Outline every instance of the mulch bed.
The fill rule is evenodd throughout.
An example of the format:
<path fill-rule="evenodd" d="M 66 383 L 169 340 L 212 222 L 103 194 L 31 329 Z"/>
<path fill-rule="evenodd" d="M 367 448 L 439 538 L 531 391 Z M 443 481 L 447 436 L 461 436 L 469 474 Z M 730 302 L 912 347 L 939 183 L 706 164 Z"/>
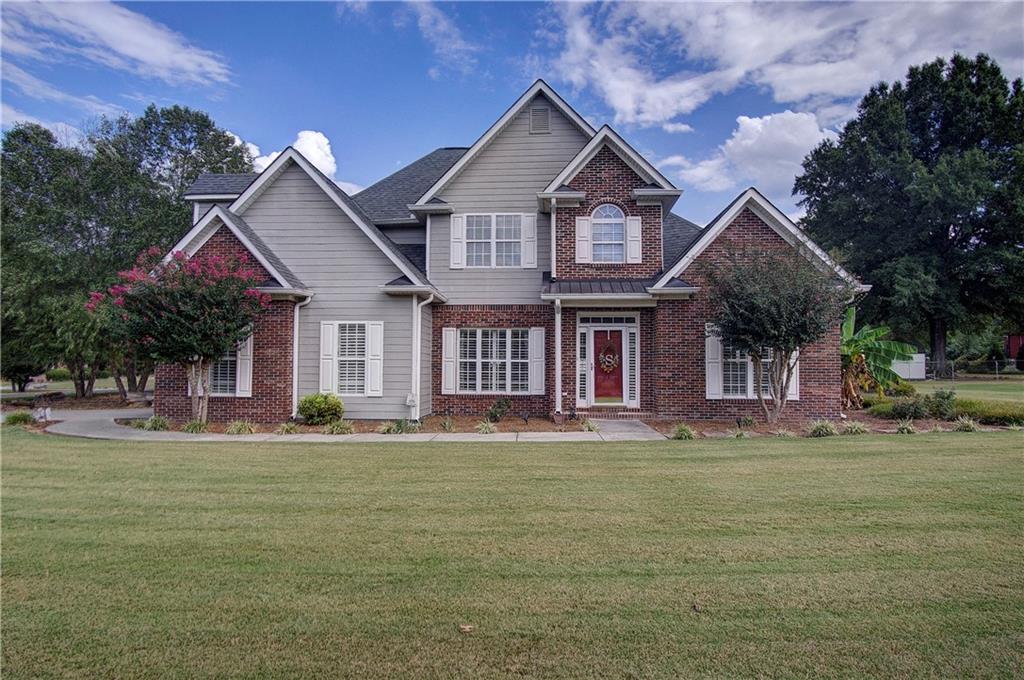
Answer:
<path fill-rule="evenodd" d="M 681 420 L 645 420 L 644 422 L 662 434 L 670 435 L 678 424 L 685 423 L 699 436 L 711 438 L 734 436 L 740 429 L 750 436 L 775 436 L 776 432 L 787 431 L 800 436 L 804 436 L 811 421 L 801 422 L 782 422 L 771 426 L 759 418 L 751 427 L 739 427 L 735 420 L 725 421 L 689 421 Z M 865 411 L 856 411 L 847 414 L 847 419 L 836 419 L 832 421 L 841 433 L 845 423 L 855 421 L 864 424 L 870 433 L 896 433 L 896 421 L 872 416 Z M 913 421 L 917 432 L 922 433 L 935 430 L 952 431 L 953 422 L 934 419 L 917 419 Z M 993 426 L 983 426 L 983 429 L 1005 429 Z"/>

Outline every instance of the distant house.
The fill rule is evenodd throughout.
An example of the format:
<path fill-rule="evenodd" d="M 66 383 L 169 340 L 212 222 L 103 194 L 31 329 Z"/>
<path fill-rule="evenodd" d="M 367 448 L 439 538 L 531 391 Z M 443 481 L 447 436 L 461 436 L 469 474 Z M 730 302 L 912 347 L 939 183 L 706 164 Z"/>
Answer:
<path fill-rule="evenodd" d="M 419 418 L 429 414 L 479 414 L 501 396 L 512 400 L 512 414 L 583 414 L 621 417 L 668 416 L 692 419 L 730 418 L 758 413 L 751 361 L 708 331 L 709 309 L 699 266 L 738 246 L 796 248 L 843 279 L 854 281 L 755 188 L 746 189 L 703 229 L 672 212 L 682 192 L 608 125 L 596 130 L 544 82 L 538 80 L 470 147 L 442 147 L 351 197 L 290 147 L 260 174 L 201 176 L 186 194 L 194 207 L 194 226 L 174 248 L 189 253 L 249 253 L 262 265 L 263 289 L 274 298 L 249 339 L 212 368 L 210 418 L 280 421 L 292 416 L 302 395 L 324 391 L 342 396 L 350 418 Z M 789 393 L 792 417 L 834 417 L 840 410 L 839 328 L 822 341 L 801 349 L 797 374 Z M 157 370 L 155 413 L 184 420 L 189 414 L 186 380 L 180 369 L 168 365 Z"/>

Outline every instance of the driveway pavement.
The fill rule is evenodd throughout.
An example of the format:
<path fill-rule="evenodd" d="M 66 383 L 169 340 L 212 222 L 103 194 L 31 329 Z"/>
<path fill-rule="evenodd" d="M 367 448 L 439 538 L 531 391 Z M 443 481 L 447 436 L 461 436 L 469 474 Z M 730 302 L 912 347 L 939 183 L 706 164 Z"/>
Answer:
<path fill-rule="evenodd" d="M 599 432 L 548 432 L 479 434 L 473 433 L 422 433 L 398 435 L 386 435 L 371 433 L 347 435 L 303 434 L 286 435 L 266 434 L 240 435 L 210 434 L 191 434 L 180 432 L 150 432 L 116 424 L 115 419 L 146 418 L 153 414 L 150 409 L 85 410 L 53 409 L 52 418 L 60 421 L 46 428 L 48 433 L 96 439 L 136 441 L 242 442 L 271 441 L 286 443 L 339 442 L 528 442 L 632 441 L 665 440 L 663 436 L 640 421 L 617 421 L 607 420 L 593 421 L 599 428 Z"/>

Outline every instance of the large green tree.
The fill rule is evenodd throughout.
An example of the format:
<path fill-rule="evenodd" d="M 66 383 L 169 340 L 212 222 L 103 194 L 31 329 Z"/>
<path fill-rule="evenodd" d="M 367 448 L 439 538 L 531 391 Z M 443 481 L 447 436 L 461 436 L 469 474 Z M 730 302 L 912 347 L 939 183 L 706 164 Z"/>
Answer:
<path fill-rule="evenodd" d="M 876 84 L 860 102 L 857 117 L 846 125 L 836 141 L 826 140 L 808 155 L 794 188 L 807 212 L 802 225 L 818 243 L 839 253 L 846 266 L 874 287 L 863 307 L 868 320 L 889 322 L 902 338 L 928 336 L 937 371 L 946 371 L 946 346 L 948 331 L 975 315 L 996 313 L 1024 320 L 1024 94 L 1021 78 L 1009 83 L 995 62 L 983 54 L 973 59 L 958 55 L 911 68 L 904 82 Z"/>

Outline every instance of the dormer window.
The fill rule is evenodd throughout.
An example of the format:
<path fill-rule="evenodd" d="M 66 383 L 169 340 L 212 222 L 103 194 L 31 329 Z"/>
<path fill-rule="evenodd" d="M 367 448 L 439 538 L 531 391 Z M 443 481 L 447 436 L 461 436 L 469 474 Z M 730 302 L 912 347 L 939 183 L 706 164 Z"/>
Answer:
<path fill-rule="evenodd" d="M 546 134 L 550 133 L 550 108 L 547 106 L 530 106 L 530 134 Z"/>
<path fill-rule="evenodd" d="M 625 263 L 625 217 L 622 210 L 613 204 L 604 204 L 597 207 L 592 214 L 592 261 L 596 263 Z"/>

